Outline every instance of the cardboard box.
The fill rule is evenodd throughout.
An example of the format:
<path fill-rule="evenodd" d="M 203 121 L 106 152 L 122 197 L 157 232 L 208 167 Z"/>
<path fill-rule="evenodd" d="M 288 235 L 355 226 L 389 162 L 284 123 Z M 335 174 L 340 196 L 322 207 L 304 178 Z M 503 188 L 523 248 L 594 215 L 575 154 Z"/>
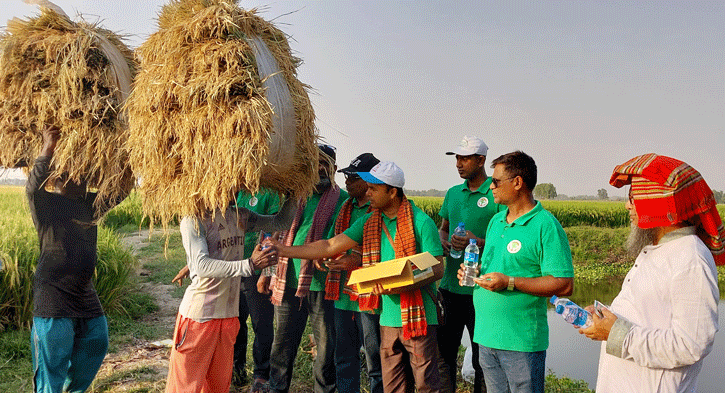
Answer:
<path fill-rule="evenodd" d="M 396 288 L 411 285 L 434 275 L 432 267 L 440 262 L 428 252 L 418 254 L 379 263 L 373 266 L 358 269 L 351 272 L 348 282 L 349 285 L 356 284 L 358 293 L 370 293 L 378 282 L 386 289 Z"/>

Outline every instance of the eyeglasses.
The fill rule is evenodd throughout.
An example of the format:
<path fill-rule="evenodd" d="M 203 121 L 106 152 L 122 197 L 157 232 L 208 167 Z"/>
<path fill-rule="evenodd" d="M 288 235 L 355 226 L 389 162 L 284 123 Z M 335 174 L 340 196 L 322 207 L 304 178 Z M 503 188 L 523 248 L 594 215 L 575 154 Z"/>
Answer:
<path fill-rule="evenodd" d="M 495 188 L 499 187 L 499 184 L 504 181 L 513 179 L 517 177 L 518 176 L 514 176 L 509 178 L 503 179 L 497 179 L 493 177 L 491 178 L 492 180 L 492 184 Z"/>
<path fill-rule="evenodd" d="M 356 180 L 361 178 L 358 174 L 354 173 L 350 174 L 346 173 L 344 173 L 344 176 L 346 180 Z"/>

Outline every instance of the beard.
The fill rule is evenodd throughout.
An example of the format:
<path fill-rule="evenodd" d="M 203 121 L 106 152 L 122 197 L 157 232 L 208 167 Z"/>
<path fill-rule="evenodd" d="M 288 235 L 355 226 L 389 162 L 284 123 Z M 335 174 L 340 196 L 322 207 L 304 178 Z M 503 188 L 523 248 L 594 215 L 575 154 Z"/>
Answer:
<path fill-rule="evenodd" d="M 625 244 L 626 249 L 629 256 L 636 258 L 645 246 L 654 244 L 654 242 L 656 235 L 656 228 L 643 229 L 635 225 L 633 225 Z"/>

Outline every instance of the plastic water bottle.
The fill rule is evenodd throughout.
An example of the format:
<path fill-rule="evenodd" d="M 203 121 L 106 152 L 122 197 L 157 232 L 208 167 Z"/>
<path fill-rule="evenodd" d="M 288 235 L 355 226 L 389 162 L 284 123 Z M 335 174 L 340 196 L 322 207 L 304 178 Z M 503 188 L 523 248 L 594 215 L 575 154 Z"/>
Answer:
<path fill-rule="evenodd" d="M 264 233 L 262 242 L 261 243 L 262 246 L 261 249 L 264 250 L 270 247 L 272 243 L 268 240 L 272 237 L 270 233 Z M 275 270 L 273 269 L 277 268 L 273 265 L 271 266 L 265 267 L 261 272 L 262 277 L 263 276 L 271 276 L 274 274 Z"/>
<path fill-rule="evenodd" d="M 466 232 L 464 222 L 459 222 L 457 228 L 453 231 L 453 235 L 457 236 L 464 237 L 466 236 Z M 450 252 L 450 256 L 455 259 L 457 259 L 461 258 L 463 251 L 464 250 L 457 250 L 452 247 L 454 246 L 451 246 Z"/>
<path fill-rule="evenodd" d="M 590 313 L 579 306 L 577 304 L 566 298 L 559 298 L 556 296 L 551 296 L 550 302 L 555 305 L 555 312 L 559 314 L 569 323 L 577 327 L 587 328 L 593 323 Z"/>
<path fill-rule="evenodd" d="M 474 279 L 476 276 L 476 270 L 478 266 L 479 260 L 479 250 L 476 244 L 476 239 L 470 239 L 468 245 L 465 250 L 464 263 L 464 267 L 465 275 L 462 281 L 461 285 L 464 286 L 473 287 L 475 284 Z"/>

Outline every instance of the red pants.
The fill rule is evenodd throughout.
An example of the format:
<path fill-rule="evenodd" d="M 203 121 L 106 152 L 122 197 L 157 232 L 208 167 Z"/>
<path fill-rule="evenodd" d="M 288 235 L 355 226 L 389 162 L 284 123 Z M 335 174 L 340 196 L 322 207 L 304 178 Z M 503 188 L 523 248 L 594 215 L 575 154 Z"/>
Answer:
<path fill-rule="evenodd" d="M 169 362 L 169 371 L 165 393 L 228 393 L 231 383 L 233 364 L 234 343 L 240 326 L 238 318 L 215 319 L 202 323 L 184 317 L 178 314 L 174 334 L 174 343 Z"/>

